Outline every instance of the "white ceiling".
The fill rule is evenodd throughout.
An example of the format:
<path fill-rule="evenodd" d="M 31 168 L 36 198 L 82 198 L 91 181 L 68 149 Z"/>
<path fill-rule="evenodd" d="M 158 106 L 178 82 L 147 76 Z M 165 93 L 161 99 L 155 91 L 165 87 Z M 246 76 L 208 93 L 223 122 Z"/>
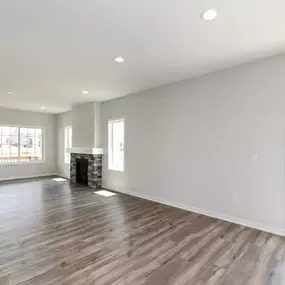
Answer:
<path fill-rule="evenodd" d="M 69 110 L 74 103 L 107 100 L 176 81 L 272 55 L 285 50 L 285 0 L 126 0 L 0 0 L 0 106 L 26 110 L 39 111 L 41 106 L 46 106 L 43 112 L 57 113 Z M 217 10 L 219 16 L 213 21 L 202 21 L 199 14 L 210 8 Z M 117 56 L 123 56 L 125 60 L 124 64 L 117 64 L 112 59 Z M 89 94 L 83 96 L 80 90 L 88 90 Z M 6 93 L 11 90 L 12 96 Z"/>

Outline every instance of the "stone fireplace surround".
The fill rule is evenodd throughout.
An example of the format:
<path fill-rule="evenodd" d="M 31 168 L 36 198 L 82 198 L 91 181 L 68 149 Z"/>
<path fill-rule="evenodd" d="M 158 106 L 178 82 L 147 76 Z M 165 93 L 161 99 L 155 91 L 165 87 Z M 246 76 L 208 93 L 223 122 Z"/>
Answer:
<path fill-rule="evenodd" d="M 103 155 L 101 154 L 89 154 L 75 153 L 71 153 L 70 170 L 70 180 L 72 184 L 76 184 L 77 180 L 76 179 L 76 159 L 87 159 L 88 161 L 88 186 L 92 188 L 99 189 L 102 187 L 102 161 Z"/>

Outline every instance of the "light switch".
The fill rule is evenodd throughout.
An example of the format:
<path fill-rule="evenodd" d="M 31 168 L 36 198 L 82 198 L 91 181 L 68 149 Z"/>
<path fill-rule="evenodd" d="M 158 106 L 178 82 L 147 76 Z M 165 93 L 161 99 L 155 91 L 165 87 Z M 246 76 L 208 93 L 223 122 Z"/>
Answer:
<path fill-rule="evenodd" d="M 259 154 L 258 153 L 254 153 L 252 156 L 252 160 L 255 161 L 257 161 L 259 158 Z"/>

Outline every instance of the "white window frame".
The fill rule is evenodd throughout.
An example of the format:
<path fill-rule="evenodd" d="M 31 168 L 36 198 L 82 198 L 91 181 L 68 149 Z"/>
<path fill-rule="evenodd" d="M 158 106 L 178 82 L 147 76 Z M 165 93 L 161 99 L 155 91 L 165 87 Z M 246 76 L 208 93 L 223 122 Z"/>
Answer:
<path fill-rule="evenodd" d="M 125 167 L 125 118 L 119 118 L 121 119 L 117 119 L 109 120 L 108 123 L 108 169 L 110 170 L 123 172 Z M 123 161 L 121 165 L 115 165 L 113 162 L 113 123 L 123 122 L 124 127 L 123 146 Z"/>
<path fill-rule="evenodd" d="M 67 153 L 67 148 L 71 148 L 72 146 L 72 141 L 73 140 L 69 141 L 70 133 L 71 131 L 71 139 L 72 137 L 72 126 L 65 126 L 64 133 L 64 147 L 65 145 L 64 152 L 64 160 L 66 164 L 70 164 L 70 153 Z"/>
<path fill-rule="evenodd" d="M 0 161 L 0 166 L 11 165 L 31 164 L 41 164 L 45 163 L 45 159 L 46 155 L 45 150 L 45 128 L 44 126 L 28 125 L 24 125 L 2 124 L 0 122 L 0 126 L 3 127 L 17 128 L 19 129 L 18 134 L 19 138 L 18 139 L 20 142 L 20 128 L 26 128 L 37 129 L 41 129 L 42 131 L 42 158 L 41 160 L 27 161 L 5 162 L 1 163 Z M 20 156 L 20 143 L 18 149 L 18 153 Z"/>

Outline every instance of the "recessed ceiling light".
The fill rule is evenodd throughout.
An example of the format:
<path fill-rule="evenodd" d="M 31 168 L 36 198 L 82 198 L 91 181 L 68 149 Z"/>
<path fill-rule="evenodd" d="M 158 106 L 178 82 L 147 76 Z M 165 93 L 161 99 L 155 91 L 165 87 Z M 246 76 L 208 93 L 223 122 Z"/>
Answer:
<path fill-rule="evenodd" d="M 87 90 L 82 90 L 82 94 L 85 95 L 89 93 Z"/>
<path fill-rule="evenodd" d="M 202 13 L 201 17 L 203 18 L 201 19 L 208 20 L 214 20 L 217 16 L 217 11 L 213 9 L 210 9 Z"/>
<path fill-rule="evenodd" d="M 45 109 L 44 105 L 43 107 L 42 105 L 41 109 Z"/>
<path fill-rule="evenodd" d="M 119 57 L 115 57 L 114 60 L 115 62 L 120 63 L 124 62 L 124 58 L 120 56 Z"/>
<path fill-rule="evenodd" d="M 6 92 L 10 95 L 12 95 L 14 93 L 11 91 Z"/>

